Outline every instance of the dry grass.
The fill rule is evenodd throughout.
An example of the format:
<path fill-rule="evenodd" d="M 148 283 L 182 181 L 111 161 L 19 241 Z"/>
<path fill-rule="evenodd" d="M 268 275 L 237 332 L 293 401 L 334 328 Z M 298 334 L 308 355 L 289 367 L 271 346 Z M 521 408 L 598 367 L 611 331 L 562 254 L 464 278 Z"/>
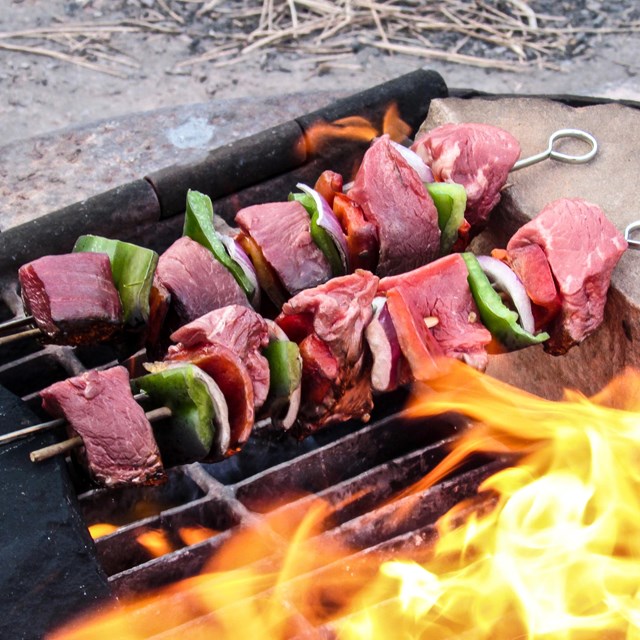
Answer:
<path fill-rule="evenodd" d="M 117 76 L 126 76 L 130 68 L 140 65 L 112 43 L 119 36 L 149 32 L 165 37 L 186 36 L 197 40 L 199 52 L 177 63 L 178 70 L 205 64 L 224 66 L 240 62 L 248 56 L 277 50 L 321 60 L 320 65 L 350 65 L 345 59 L 362 46 L 376 47 L 387 52 L 503 70 L 516 71 L 535 65 L 553 68 L 553 61 L 564 56 L 576 38 L 602 33 L 640 31 L 640 22 L 612 26 L 605 21 L 600 27 L 571 27 L 562 17 L 537 14 L 525 0 L 441 0 L 434 2 L 410 0 L 157 0 L 151 8 L 127 4 L 128 19 L 75 23 L 63 21 L 46 28 L 0 33 L 0 49 L 46 56 Z"/>

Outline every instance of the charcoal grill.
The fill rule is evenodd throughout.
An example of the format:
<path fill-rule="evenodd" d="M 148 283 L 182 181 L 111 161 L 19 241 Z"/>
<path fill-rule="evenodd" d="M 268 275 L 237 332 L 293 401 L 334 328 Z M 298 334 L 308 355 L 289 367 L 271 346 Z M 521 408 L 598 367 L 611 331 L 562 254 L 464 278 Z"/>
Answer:
<path fill-rule="evenodd" d="M 268 513 L 287 514 L 292 522 L 300 521 L 315 495 L 339 506 L 326 523 L 324 537 L 342 541 L 359 554 L 391 554 L 401 548 L 404 556 L 421 554 L 434 542 L 434 521 L 462 499 L 474 495 L 480 482 L 509 461 L 477 457 L 450 477 L 430 489 L 392 505 L 386 501 L 423 476 L 444 457 L 465 423 L 455 416 L 410 421 L 402 412 L 408 393 L 399 392 L 380 399 L 369 424 L 352 423 L 331 427 L 302 442 L 258 430 L 240 454 L 216 465 L 195 464 L 170 470 L 168 483 L 164 486 L 112 490 L 94 489 L 79 472 L 59 460 L 35 468 L 28 460 L 27 452 L 51 441 L 54 435 L 34 436 L 11 448 L 13 476 L 5 500 L 48 500 L 42 484 L 61 482 L 59 508 L 75 534 L 67 549 L 60 543 L 60 570 L 49 563 L 34 596 L 37 608 L 32 616 L 16 615 L 15 595 L 9 575 L 2 585 L 13 601 L 4 600 L 0 624 L 14 637 L 35 638 L 95 601 L 138 593 L 199 573 L 209 557 L 239 529 L 259 527 L 262 542 L 243 559 L 244 564 L 267 562 L 282 553 L 286 540 Z M 331 145 L 312 152 L 301 144 L 301 134 L 320 118 L 329 121 L 352 114 L 366 115 L 376 124 L 392 99 L 398 102 L 401 116 L 415 129 L 424 119 L 431 99 L 449 94 L 443 79 L 433 72 L 418 71 L 253 137 L 211 152 L 202 163 L 172 167 L 0 234 L 1 321 L 22 314 L 15 275 L 19 266 L 41 254 L 69 251 L 80 233 L 95 233 L 135 241 L 162 251 L 181 233 L 184 196 L 188 187 L 210 193 L 217 212 L 229 220 L 238 206 L 285 197 L 295 182 L 313 180 L 324 167 L 348 172 L 364 151 L 363 145 Z M 39 414 L 38 390 L 58 380 L 116 362 L 110 347 L 43 347 L 34 340 L 4 347 L 0 353 L 0 383 L 24 403 L 5 393 L 2 408 L 13 407 L 0 427 L 6 432 L 17 427 L 12 414 L 28 420 L 30 411 Z M 30 521 L 11 519 L 3 531 L 3 563 L 15 562 L 14 544 L 25 526 L 45 526 L 31 507 Z M 163 531 L 174 550 L 154 559 L 138 541 L 139 534 L 152 530 Z M 197 544 L 187 546 L 179 536 L 179 528 L 198 525 L 212 530 L 212 536 Z M 101 522 L 116 523 L 120 528 L 91 544 L 85 527 Z M 37 571 L 39 554 L 48 553 L 34 538 L 24 570 Z M 299 615 L 296 633 L 308 633 L 316 624 Z M 386 517 L 402 507 L 411 514 L 403 519 Z M 585 98 L 563 98 L 567 104 L 589 103 Z M 39 487 L 40 498 L 29 495 L 31 481 Z M 457 95 L 473 99 L 479 92 L 457 91 Z M 198 617 L 187 626 L 204 624 Z"/>

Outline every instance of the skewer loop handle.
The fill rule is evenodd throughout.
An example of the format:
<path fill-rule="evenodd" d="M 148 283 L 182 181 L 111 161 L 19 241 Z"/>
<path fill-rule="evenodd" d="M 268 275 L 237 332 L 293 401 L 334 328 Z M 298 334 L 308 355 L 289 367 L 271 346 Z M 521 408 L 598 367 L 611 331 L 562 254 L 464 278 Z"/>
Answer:
<path fill-rule="evenodd" d="M 597 154 L 598 148 L 597 140 L 589 133 L 578 129 L 560 129 L 550 135 L 547 149 L 540 153 L 520 160 L 515 163 L 511 171 L 515 171 L 532 165 L 547 159 L 551 159 L 570 164 L 582 164 L 590 161 Z M 585 142 L 590 145 L 590 150 L 581 155 L 573 155 L 554 150 L 555 143 L 562 138 L 574 138 Z"/>
<path fill-rule="evenodd" d="M 624 236 L 628 244 L 630 249 L 640 250 L 640 220 L 638 220 L 629 224 L 625 229 Z"/>

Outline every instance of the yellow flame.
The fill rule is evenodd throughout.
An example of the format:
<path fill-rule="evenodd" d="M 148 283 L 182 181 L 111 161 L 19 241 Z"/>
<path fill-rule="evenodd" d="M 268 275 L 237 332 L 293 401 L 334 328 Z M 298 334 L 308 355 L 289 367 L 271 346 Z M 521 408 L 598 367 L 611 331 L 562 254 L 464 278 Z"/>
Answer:
<path fill-rule="evenodd" d="M 434 637 L 575 639 L 580 638 L 640 638 L 640 414 L 640 373 L 630 371 L 591 401 L 573 392 L 566 392 L 564 402 L 552 403 L 523 393 L 461 366 L 455 368 L 426 391 L 412 409 L 418 415 L 433 415 L 445 411 L 457 411 L 481 422 L 464 437 L 459 445 L 466 455 L 474 451 L 522 453 L 520 464 L 491 476 L 479 489 L 497 495 L 497 506 L 487 513 L 472 516 L 460 527 L 458 515 L 467 505 L 459 505 L 438 521 L 439 538 L 433 558 L 422 566 L 400 561 L 382 564 L 380 578 L 399 582 L 398 606 L 403 615 L 393 617 L 393 628 L 370 607 L 345 626 L 342 638 L 360 638 L 359 627 L 364 624 L 380 633 L 393 632 L 398 637 Z M 455 453 L 430 475 L 440 477 L 461 461 Z M 423 480 L 416 489 L 432 484 Z"/>
<path fill-rule="evenodd" d="M 508 454 L 519 462 L 484 481 L 480 496 L 459 504 L 437 522 L 438 541 L 418 559 L 401 550 L 393 557 L 372 553 L 356 556 L 320 532 L 332 509 L 320 501 L 310 509 L 298 528 L 292 527 L 287 549 L 265 531 L 243 531 L 212 559 L 205 573 L 177 584 L 152 597 L 121 605 L 118 610 L 81 622 L 54 635 L 55 640 L 120 638 L 138 640 L 162 633 L 162 638 L 329 637 L 308 628 L 329 625 L 339 640 L 404 638 L 523 639 L 533 640 L 640 639 L 640 373 L 629 371 L 591 400 L 568 391 L 563 402 L 550 402 L 524 393 L 456 363 L 441 377 L 422 389 L 409 411 L 421 416 L 457 411 L 474 421 L 451 454 L 410 490 L 418 500 L 420 491 L 438 481 L 476 452 Z"/>
<path fill-rule="evenodd" d="M 89 526 L 88 529 L 91 536 L 94 540 L 103 537 L 112 533 L 119 528 L 115 525 L 107 523 L 96 523 L 96 524 Z"/>
<path fill-rule="evenodd" d="M 141 545 L 154 557 L 158 557 L 167 554 L 175 549 L 169 540 L 165 532 L 158 530 L 150 530 L 144 532 L 137 536 L 137 542 Z"/>
<path fill-rule="evenodd" d="M 196 526 L 186 527 L 181 527 L 178 532 L 180 537 L 184 544 L 189 546 L 197 544 L 210 538 L 217 534 L 218 532 L 203 526 L 197 525 Z"/>

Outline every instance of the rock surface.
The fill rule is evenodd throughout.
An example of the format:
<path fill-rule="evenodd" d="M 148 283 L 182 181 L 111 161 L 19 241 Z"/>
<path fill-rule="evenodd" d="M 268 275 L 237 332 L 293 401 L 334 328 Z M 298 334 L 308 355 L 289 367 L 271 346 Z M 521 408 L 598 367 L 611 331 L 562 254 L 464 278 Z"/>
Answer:
<path fill-rule="evenodd" d="M 481 251 L 504 245 L 517 228 L 535 216 L 548 202 L 563 197 L 579 197 L 598 204 L 622 233 L 629 223 L 640 218 L 638 207 L 640 164 L 640 109 L 613 104 L 573 108 L 558 102 L 539 98 L 465 99 L 450 98 L 433 101 L 423 129 L 430 129 L 446 122 L 484 122 L 505 128 L 521 142 L 523 158 L 545 150 L 550 133 L 563 128 L 583 129 L 594 135 L 600 146 L 596 158 L 586 165 L 569 165 L 548 160 L 528 168 L 512 173 L 500 204 L 492 215 L 490 229 L 479 240 L 477 248 Z M 614 272 L 603 326 L 579 347 L 560 357 L 549 356 L 539 347 L 491 358 L 488 370 L 491 375 L 543 396 L 557 399 L 565 387 L 577 389 L 588 395 L 595 393 L 626 366 L 640 367 L 640 251 L 627 250 Z M 586 144 L 568 140 L 559 147 L 565 153 L 583 154 Z"/>

